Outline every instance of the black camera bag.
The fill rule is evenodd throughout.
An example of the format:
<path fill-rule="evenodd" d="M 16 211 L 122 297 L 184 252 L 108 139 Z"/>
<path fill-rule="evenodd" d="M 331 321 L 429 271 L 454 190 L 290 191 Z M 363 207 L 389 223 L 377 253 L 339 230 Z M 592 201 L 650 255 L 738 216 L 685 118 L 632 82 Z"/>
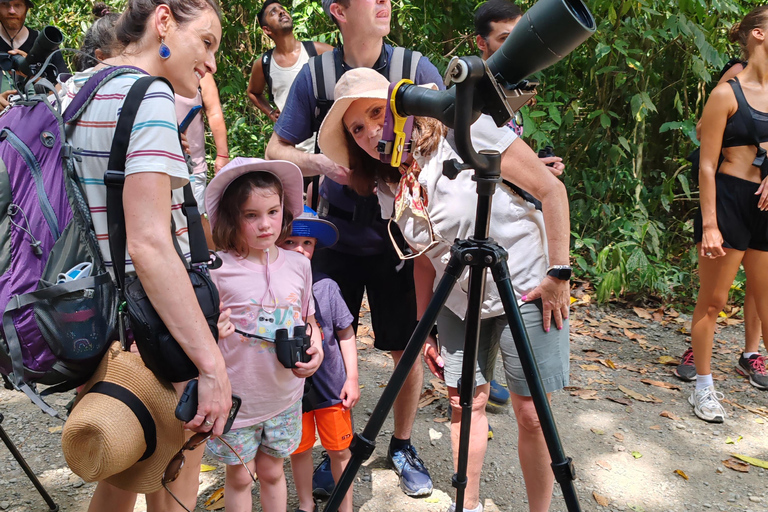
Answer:
<path fill-rule="evenodd" d="M 123 299 L 119 314 L 121 340 L 129 339 L 132 334 L 144 363 L 157 377 L 173 382 L 185 381 L 198 376 L 198 369 L 170 333 L 148 298 L 138 277 L 134 276 L 126 277 L 124 256 L 126 243 L 125 219 L 122 200 L 126 152 L 135 116 L 149 86 L 155 80 L 166 80 L 156 77 L 142 77 L 133 85 L 126 98 L 114 135 L 105 182 L 107 186 L 107 210 L 109 230 L 109 241 L 117 283 Z M 219 294 L 209 275 L 207 265 L 211 259 L 207 246 L 200 216 L 191 186 L 187 184 L 184 188 L 184 202 L 182 210 L 187 218 L 191 255 L 191 260 L 187 271 L 197 299 L 214 339 L 218 341 Z M 176 245 L 175 226 L 172 220 L 170 229 Z M 187 264 L 177 244 L 176 249 L 182 261 Z"/>

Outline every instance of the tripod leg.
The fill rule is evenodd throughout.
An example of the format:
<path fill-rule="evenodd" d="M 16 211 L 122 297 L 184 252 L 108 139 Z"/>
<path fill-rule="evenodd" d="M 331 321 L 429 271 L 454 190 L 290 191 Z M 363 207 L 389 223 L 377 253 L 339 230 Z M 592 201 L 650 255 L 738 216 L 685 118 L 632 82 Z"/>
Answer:
<path fill-rule="evenodd" d="M 536 409 L 552 462 L 552 467 L 556 480 L 561 487 L 567 508 L 570 512 L 581 511 L 574 485 L 575 473 L 571 459 L 565 456 L 559 436 L 546 395 L 523 321 L 512 286 L 506 262 L 502 261 L 493 265 L 492 269 L 495 282 L 507 316 L 509 325 L 532 398 Z"/>
<path fill-rule="evenodd" d="M 8 448 L 21 467 L 46 503 L 48 505 L 50 512 L 58 512 L 59 508 L 47 492 L 37 477 L 26 462 L 25 460 L 3 428 L 1 424 L 4 418 L 2 414 L 0 414 L 0 437 Z"/>
<path fill-rule="evenodd" d="M 350 448 L 351 458 L 335 487 L 323 512 L 336 512 L 361 466 L 372 454 L 375 448 L 375 440 L 382 426 L 414 364 L 419 360 L 422 348 L 440 311 L 444 305 L 464 267 L 457 253 L 454 252 L 426 310 L 416 327 L 395 369 L 381 395 L 362 433 L 354 435 Z"/>
<path fill-rule="evenodd" d="M 470 270 L 467 312 L 465 318 L 465 337 L 462 364 L 461 385 L 458 391 L 461 411 L 461 417 L 458 452 L 457 469 L 452 479 L 452 484 L 456 491 L 456 510 L 463 510 L 465 493 L 468 482 L 467 473 L 473 404 L 476 387 L 475 369 L 477 364 L 482 300 L 484 296 L 485 280 L 487 268 L 474 266 Z"/>

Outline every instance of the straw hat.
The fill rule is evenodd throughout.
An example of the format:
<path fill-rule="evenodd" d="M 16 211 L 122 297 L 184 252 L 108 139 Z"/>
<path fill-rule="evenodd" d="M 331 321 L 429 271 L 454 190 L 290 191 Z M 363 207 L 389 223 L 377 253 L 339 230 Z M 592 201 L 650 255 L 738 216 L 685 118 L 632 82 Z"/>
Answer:
<path fill-rule="evenodd" d="M 299 217 L 293 220 L 291 236 L 302 237 L 311 237 L 317 239 L 316 248 L 325 248 L 333 246 L 338 240 L 339 236 L 338 230 L 334 224 L 328 221 L 319 218 L 316 212 L 308 206 L 304 206 L 304 211 Z"/>
<path fill-rule="evenodd" d="M 72 471 L 88 482 L 104 480 L 121 489 L 141 493 L 151 493 L 161 488 L 161 477 L 168 463 L 181 448 L 185 440 L 183 424 L 174 414 L 178 399 L 173 387 L 168 383 L 159 381 L 144 364 L 139 355 L 123 351 L 119 342 L 115 342 L 107 352 L 95 373 L 78 395 L 76 404 L 64 426 L 62 434 L 62 449 L 67 462 Z"/>
<path fill-rule="evenodd" d="M 369 68 L 355 68 L 344 73 L 335 86 L 334 93 L 335 100 L 320 128 L 318 135 L 318 144 L 324 155 L 334 162 L 345 167 L 349 167 L 349 149 L 343 117 L 350 105 L 358 99 L 388 99 L 388 91 L 390 83 L 385 77 L 378 72 Z M 427 88 L 436 89 L 435 84 L 431 83 L 419 86 Z"/>
<path fill-rule="evenodd" d="M 265 171 L 273 174 L 281 181 L 284 195 L 283 202 L 284 208 L 292 213 L 295 219 L 303 213 L 303 177 L 299 167 L 289 161 L 273 160 L 265 160 L 257 158 L 248 158 L 238 157 L 222 168 L 208 185 L 205 192 L 205 204 L 211 226 L 215 224 L 216 216 L 219 203 L 229 185 L 240 176 L 250 172 Z"/>

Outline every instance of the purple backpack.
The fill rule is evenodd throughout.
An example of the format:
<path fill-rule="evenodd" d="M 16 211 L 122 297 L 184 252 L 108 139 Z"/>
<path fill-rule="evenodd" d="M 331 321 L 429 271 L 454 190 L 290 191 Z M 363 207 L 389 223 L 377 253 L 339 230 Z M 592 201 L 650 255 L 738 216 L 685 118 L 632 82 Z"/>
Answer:
<path fill-rule="evenodd" d="M 111 342 L 116 339 L 117 305 L 116 288 L 104 264 L 92 225 L 90 213 L 74 168 L 75 149 L 67 143 L 66 136 L 103 84 L 114 76 L 139 71 L 134 68 L 115 67 L 102 70 L 89 79 L 63 114 L 42 95 L 28 96 L 0 116 L 0 312 L 2 319 L 0 330 L 0 372 L 8 383 L 27 394 L 31 400 L 52 416 L 58 416 L 57 411 L 46 404 L 40 396 L 72 389 L 88 380 Z M 36 384 L 51 386 L 38 395 Z"/>

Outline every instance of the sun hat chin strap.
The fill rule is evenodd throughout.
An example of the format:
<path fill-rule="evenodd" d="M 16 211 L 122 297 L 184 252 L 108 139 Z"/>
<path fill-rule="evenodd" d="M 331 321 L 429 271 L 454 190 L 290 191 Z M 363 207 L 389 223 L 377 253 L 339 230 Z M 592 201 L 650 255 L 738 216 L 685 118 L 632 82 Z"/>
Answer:
<path fill-rule="evenodd" d="M 133 413 L 139 421 L 142 427 L 146 446 L 146 449 L 139 462 L 149 458 L 154 452 L 156 448 L 157 438 L 156 426 L 151 414 L 145 405 L 137 396 L 127 389 L 114 383 L 105 381 L 100 381 L 92 386 L 88 393 L 97 393 L 112 397 L 118 400 L 127 406 Z"/>

